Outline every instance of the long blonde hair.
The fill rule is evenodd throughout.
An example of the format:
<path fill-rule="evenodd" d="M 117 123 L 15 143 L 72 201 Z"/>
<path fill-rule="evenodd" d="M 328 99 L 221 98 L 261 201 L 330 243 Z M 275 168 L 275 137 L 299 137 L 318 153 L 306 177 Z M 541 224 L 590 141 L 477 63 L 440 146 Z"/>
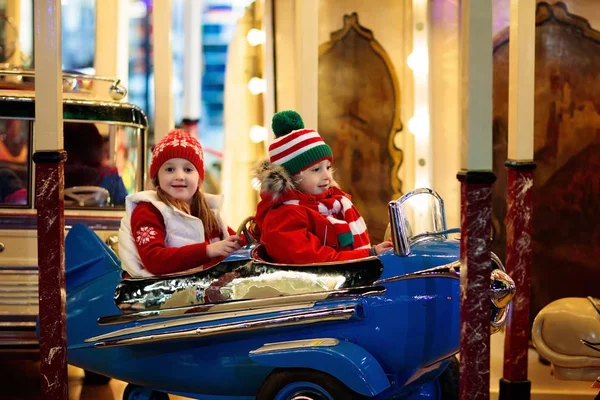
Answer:
<path fill-rule="evenodd" d="M 216 231 L 221 235 L 220 228 L 218 221 L 211 209 L 201 188 L 199 183 L 196 193 L 193 195 L 189 205 L 183 201 L 175 198 L 170 195 L 161 188 L 158 181 L 158 176 L 155 176 L 152 181 L 156 188 L 156 191 L 159 199 L 165 203 L 174 207 L 185 213 L 199 218 L 203 223 L 205 232 L 209 234 Z"/>

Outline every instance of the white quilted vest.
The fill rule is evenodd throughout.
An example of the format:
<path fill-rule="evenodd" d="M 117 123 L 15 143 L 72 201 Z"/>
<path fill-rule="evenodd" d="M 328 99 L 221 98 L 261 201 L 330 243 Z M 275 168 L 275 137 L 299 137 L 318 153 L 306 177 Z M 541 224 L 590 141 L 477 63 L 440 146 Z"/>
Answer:
<path fill-rule="evenodd" d="M 154 275 L 144 268 L 137 250 L 131 230 L 131 214 L 139 202 L 150 202 L 159 210 L 163 217 L 166 228 L 166 234 L 165 241 L 166 247 L 180 247 L 186 245 L 205 242 L 204 226 L 200 219 L 185 213 L 161 201 L 154 190 L 148 190 L 129 195 L 126 199 L 126 214 L 122 219 L 119 231 L 119 252 L 122 268 L 133 277 L 145 277 Z M 229 236 L 227 228 L 219 215 L 219 211 L 223 202 L 223 196 L 205 194 L 206 199 L 218 222 L 224 238 Z"/>

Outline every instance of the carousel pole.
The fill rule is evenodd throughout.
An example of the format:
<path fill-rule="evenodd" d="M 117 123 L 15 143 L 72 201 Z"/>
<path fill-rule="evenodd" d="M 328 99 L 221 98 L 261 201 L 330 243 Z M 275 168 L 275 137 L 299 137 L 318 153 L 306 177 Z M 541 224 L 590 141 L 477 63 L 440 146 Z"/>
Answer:
<path fill-rule="evenodd" d="M 114 77 L 120 79 L 123 86 L 128 88 L 129 62 L 129 49 L 128 45 L 129 29 L 129 0 L 105 0 L 96 2 L 96 33 L 94 65 L 96 75 L 103 76 Z"/>
<path fill-rule="evenodd" d="M 461 323 L 460 352 L 460 399 L 469 400 L 489 399 L 490 375 L 490 301 L 489 297 L 491 262 L 490 254 L 491 204 L 492 185 L 496 178 L 492 170 L 492 0 L 462 0 L 460 33 L 461 39 L 461 82 L 463 149 L 461 171 L 456 175 L 461 183 L 461 305 L 460 309 Z"/>
<path fill-rule="evenodd" d="M 294 66 L 295 70 L 295 88 L 296 98 L 295 98 L 296 110 L 303 116 L 304 124 L 318 130 L 318 51 L 319 47 L 318 34 L 318 0 L 295 0 L 295 62 Z"/>
<path fill-rule="evenodd" d="M 63 122 L 61 40 L 61 0 L 35 0 L 34 5 L 35 69 L 35 137 L 33 157 L 36 177 L 35 186 L 37 211 L 39 286 L 39 310 L 41 394 L 44 399 L 68 399 L 67 376 L 66 327 L 64 245 L 64 163 L 67 154 L 63 149 Z"/>
<path fill-rule="evenodd" d="M 500 381 L 499 398 L 503 399 L 530 400 L 531 383 L 528 379 L 528 354 L 530 295 L 530 272 L 532 257 L 531 235 L 532 231 L 533 181 L 533 172 L 535 165 L 533 158 L 534 136 L 535 40 L 535 20 L 536 0 L 511 0 L 510 19 L 509 100 L 508 159 L 505 164 L 507 168 L 506 267 L 507 271 L 513 278 L 517 289 L 507 323 L 505 338 L 503 377 Z"/>
<path fill-rule="evenodd" d="M 201 116 L 201 104 L 202 50 L 202 23 L 201 19 L 203 4 L 203 0 L 186 0 L 185 4 L 184 23 L 184 63 L 183 114 L 183 126 L 184 130 L 194 136 L 198 137 L 199 133 L 199 124 Z"/>
<path fill-rule="evenodd" d="M 262 47 L 263 73 L 263 77 L 266 82 L 266 90 L 263 95 L 263 121 L 270 121 L 276 112 L 275 91 L 275 78 L 274 25 L 274 8 L 275 6 L 272 0 L 262 0 L 263 4 L 263 19 L 262 24 L 266 40 Z M 267 135 L 268 139 L 263 142 L 265 155 L 268 151 L 268 147 L 274 138 L 272 135 Z"/>
<path fill-rule="evenodd" d="M 172 91 L 173 61 L 172 40 L 172 0 L 154 1 L 152 14 L 153 60 L 154 82 L 154 97 L 155 101 L 154 108 L 154 139 L 156 143 L 166 135 L 168 131 L 174 128 L 173 94 Z"/>

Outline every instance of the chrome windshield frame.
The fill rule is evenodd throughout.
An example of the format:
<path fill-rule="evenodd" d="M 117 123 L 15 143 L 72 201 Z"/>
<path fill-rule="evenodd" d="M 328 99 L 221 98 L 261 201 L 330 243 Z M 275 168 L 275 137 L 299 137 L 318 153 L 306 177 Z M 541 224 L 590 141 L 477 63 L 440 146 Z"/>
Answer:
<path fill-rule="evenodd" d="M 410 238 L 407 226 L 407 219 L 402 208 L 403 203 L 414 196 L 422 194 L 427 194 L 433 196 L 437 201 L 437 208 L 436 213 L 437 217 L 433 219 L 434 226 L 434 230 L 431 234 L 437 236 L 441 236 L 437 233 L 447 231 L 444 201 L 438 193 L 431 189 L 427 188 L 419 188 L 407 193 L 398 199 L 388 203 L 388 211 L 391 228 L 391 238 L 394 248 L 395 253 L 400 256 L 408 256 L 411 252 L 410 246 L 413 239 L 422 236 L 416 235 Z M 447 238 L 447 234 L 440 235 Z"/>

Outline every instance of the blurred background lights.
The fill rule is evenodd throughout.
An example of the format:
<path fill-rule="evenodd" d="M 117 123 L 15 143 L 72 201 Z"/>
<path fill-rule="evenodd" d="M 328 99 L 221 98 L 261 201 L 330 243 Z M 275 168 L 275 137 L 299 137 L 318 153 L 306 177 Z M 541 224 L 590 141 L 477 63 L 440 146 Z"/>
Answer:
<path fill-rule="evenodd" d="M 263 142 L 267 140 L 268 133 L 266 128 L 263 126 L 255 125 L 251 127 L 249 134 L 250 136 L 250 140 L 254 143 L 259 143 Z"/>
<path fill-rule="evenodd" d="M 416 136 L 425 136 L 429 134 L 429 115 L 426 109 L 417 109 L 414 115 L 408 122 L 408 130 Z"/>
<path fill-rule="evenodd" d="M 254 28 L 249 31 L 247 35 L 247 39 L 248 43 L 252 46 L 256 46 L 262 44 L 264 44 L 266 40 L 266 35 L 265 31 L 264 31 Z"/>
<path fill-rule="evenodd" d="M 407 59 L 407 63 L 409 67 L 415 74 L 420 75 L 424 75 L 428 73 L 428 56 L 426 48 L 417 48 L 409 55 Z"/>
<path fill-rule="evenodd" d="M 266 88 L 266 81 L 263 79 L 256 77 L 252 77 L 254 78 L 251 78 L 248 84 L 248 88 L 252 94 L 256 95 L 257 94 L 265 92 Z"/>

